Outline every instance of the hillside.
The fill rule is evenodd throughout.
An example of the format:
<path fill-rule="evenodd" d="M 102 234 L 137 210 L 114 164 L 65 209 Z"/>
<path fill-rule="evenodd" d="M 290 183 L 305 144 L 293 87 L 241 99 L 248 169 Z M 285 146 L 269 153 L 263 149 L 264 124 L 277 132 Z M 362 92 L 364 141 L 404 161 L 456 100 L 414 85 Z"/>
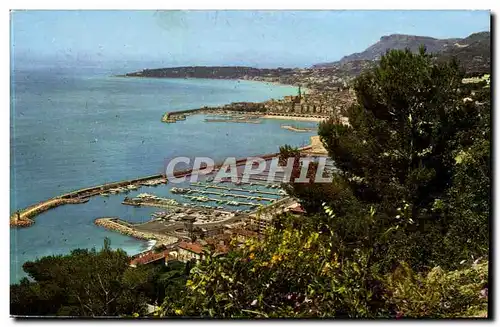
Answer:
<path fill-rule="evenodd" d="M 449 60 L 455 57 L 469 75 L 475 75 L 489 73 L 491 62 L 491 41 L 490 32 L 479 32 L 462 39 L 455 38 L 442 40 L 429 37 L 395 34 L 382 37 L 379 41 L 362 52 L 349 55 L 336 62 L 315 65 L 309 69 L 291 68 L 261 69 L 257 68 L 240 66 L 192 66 L 150 69 L 124 74 L 125 77 L 183 78 L 235 79 L 254 80 L 301 86 L 312 89 L 324 90 L 341 88 L 346 86 L 348 82 L 363 71 L 376 65 L 379 58 L 389 49 L 401 49 L 408 48 L 416 52 L 422 44 L 426 46 L 428 52 L 436 54 L 436 60 Z"/>
<path fill-rule="evenodd" d="M 438 60 L 448 60 L 454 57 L 463 65 L 467 73 L 470 75 L 489 73 L 491 69 L 491 38 L 489 32 L 481 32 L 479 33 L 475 33 L 464 39 L 455 45 L 440 52 L 438 56 Z"/>
<path fill-rule="evenodd" d="M 126 74 L 126 76 L 135 77 L 152 77 L 175 78 L 208 78 L 231 79 L 236 79 L 241 78 L 244 76 L 252 77 L 257 76 L 280 76 L 289 74 L 294 70 L 281 68 L 273 69 L 260 69 L 251 67 L 235 66 L 187 66 L 185 67 L 162 68 L 154 69 L 146 69 L 142 71 Z"/>
<path fill-rule="evenodd" d="M 398 34 L 394 34 L 381 37 L 380 41 L 372 45 L 362 52 L 352 54 L 345 56 L 338 61 L 333 62 L 316 64 L 311 68 L 318 68 L 341 67 L 352 62 L 367 61 L 376 61 L 390 49 L 403 49 L 408 48 L 414 52 L 418 51 L 420 46 L 424 45 L 429 53 L 435 53 L 439 57 L 448 59 L 455 56 L 462 64 L 467 71 L 482 72 L 489 70 L 491 42 L 490 32 L 482 32 L 472 34 L 465 38 L 436 39 L 431 37 Z"/>

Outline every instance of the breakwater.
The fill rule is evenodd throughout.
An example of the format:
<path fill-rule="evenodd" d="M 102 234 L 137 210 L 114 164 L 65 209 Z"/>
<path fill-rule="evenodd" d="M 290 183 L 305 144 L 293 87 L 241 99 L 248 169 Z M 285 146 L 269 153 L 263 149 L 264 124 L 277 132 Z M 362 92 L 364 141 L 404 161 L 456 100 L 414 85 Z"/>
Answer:
<path fill-rule="evenodd" d="M 139 178 L 104 184 L 78 190 L 64 194 L 30 206 L 21 210 L 17 210 L 10 218 L 10 227 L 30 227 L 34 222 L 32 218 L 41 213 L 56 207 L 67 204 L 78 204 L 87 202 L 91 196 L 99 195 L 113 188 L 122 187 L 129 185 L 139 185 L 142 183 L 154 180 L 163 180 L 166 184 L 166 180 L 161 174 Z"/>
<path fill-rule="evenodd" d="M 114 188 L 124 187 L 128 185 L 150 185 L 152 181 L 164 183 L 167 183 L 167 179 L 161 174 L 157 174 L 140 178 L 126 180 L 117 182 L 113 182 L 87 188 L 81 189 L 58 196 L 17 211 L 10 216 L 10 227 L 29 227 L 34 223 L 33 218 L 39 214 L 53 208 L 67 204 L 75 204 L 84 203 L 88 201 L 90 197 L 100 195 Z M 189 176 L 194 172 L 192 168 L 180 171 L 173 172 L 175 177 Z M 268 160 L 279 155 L 279 153 L 274 153 L 258 156 L 263 159 Z M 245 165 L 247 158 L 243 158 L 236 161 L 236 166 Z M 213 166 L 214 170 L 222 168 L 223 162 Z M 311 149 L 311 146 L 306 146 L 298 149 L 304 151 Z M 201 171 L 207 168 L 200 168 Z"/>
<path fill-rule="evenodd" d="M 118 232 L 121 234 L 133 237 L 138 239 L 145 240 L 156 240 L 157 242 L 154 246 L 173 244 L 179 240 L 175 237 L 166 235 L 153 232 L 140 231 L 136 229 L 133 225 L 116 217 L 102 217 L 94 220 L 95 225 L 100 226 L 113 231 Z"/>
<path fill-rule="evenodd" d="M 87 199 L 71 198 L 54 198 L 47 201 L 44 201 L 28 207 L 21 211 L 16 211 L 10 218 L 10 226 L 25 227 L 31 226 L 35 222 L 30 218 L 32 218 L 41 213 L 50 209 L 66 204 L 78 204 L 88 202 L 88 197 Z"/>
<path fill-rule="evenodd" d="M 194 114 L 212 113 L 218 111 L 222 108 L 216 107 L 201 107 L 203 108 L 189 109 L 172 112 L 166 112 L 162 117 L 161 121 L 167 123 L 174 123 L 177 121 L 186 119 L 186 116 Z"/>
<path fill-rule="evenodd" d="M 76 198 L 74 197 L 82 198 L 93 197 L 91 196 L 99 195 L 104 192 L 114 188 L 124 187 L 128 185 L 141 185 L 141 183 L 156 180 L 162 180 L 162 183 L 166 183 L 167 181 L 165 177 L 161 174 L 157 174 L 144 177 L 116 182 L 113 182 L 91 187 L 77 190 L 69 193 L 64 194 L 59 197 L 64 198 Z"/>

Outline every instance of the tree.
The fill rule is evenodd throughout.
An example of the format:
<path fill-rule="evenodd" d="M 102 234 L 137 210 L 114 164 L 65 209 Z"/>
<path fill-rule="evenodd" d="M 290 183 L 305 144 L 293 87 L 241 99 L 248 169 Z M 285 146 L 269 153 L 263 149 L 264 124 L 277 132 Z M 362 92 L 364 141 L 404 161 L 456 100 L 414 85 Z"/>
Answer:
<path fill-rule="evenodd" d="M 77 249 L 66 255 L 44 257 L 33 262 L 27 262 L 22 266 L 29 278 L 24 278 L 20 283 L 11 286 L 11 313 L 17 315 L 36 315 L 109 316 L 130 315 L 134 313 L 145 313 L 146 298 L 144 289 L 146 284 L 152 279 L 147 267 L 132 268 L 128 266 L 130 259 L 123 250 L 112 250 L 107 238 L 101 251 L 82 249 Z"/>
<path fill-rule="evenodd" d="M 224 258 L 209 256 L 194 268 L 178 301 L 167 297 L 162 307 L 163 315 L 222 317 L 451 317 L 470 315 L 472 311 L 484 310 L 487 303 L 487 263 L 469 259 L 487 255 L 488 247 L 487 229 L 490 204 L 490 118 L 489 89 L 481 85 L 469 86 L 462 83 L 463 73 L 456 62 L 442 63 L 434 61 L 423 49 L 417 54 L 407 51 L 390 51 L 382 58 L 378 67 L 359 76 L 354 85 L 358 102 L 346 110 L 350 125 L 343 125 L 332 119 L 320 125 L 319 133 L 323 143 L 339 170 L 334 173 L 332 184 L 291 183 L 288 188 L 289 194 L 296 196 L 307 209 L 307 216 L 299 218 L 283 215 L 275 218 L 273 227 L 268 229 L 262 240 L 248 240 L 243 247 L 235 249 Z M 280 149 L 282 163 L 289 157 L 300 158 L 297 149 L 286 146 Z M 300 166 L 296 161 L 292 175 L 298 173 Z"/>
<path fill-rule="evenodd" d="M 386 258 L 385 269 L 389 269 L 401 259 L 408 260 L 414 268 L 422 268 L 435 264 L 443 264 L 451 267 L 470 255 L 485 255 L 487 251 L 487 239 L 476 237 L 468 242 L 476 244 L 461 253 L 452 263 L 441 245 L 444 235 L 463 224 L 450 207 L 455 201 L 451 195 L 452 185 L 457 182 L 460 169 L 455 158 L 466 146 L 466 138 L 476 135 L 480 137 L 484 151 L 489 145 L 489 134 L 484 132 L 484 125 L 490 123 L 485 112 L 491 110 L 487 102 L 480 106 L 475 102 L 485 96 L 462 83 L 463 73 L 456 62 L 437 63 L 422 49 L 417 55 L 407 51 L 390 51 L 382 57 L 378 67 L 359 76 L 353 84 L 358 102 L 347 110 L 349 125 L 339 124 L 333 119 L 320 124 L 319 134 L 324 145 L 339 170 L 331 187 L 335 192 L 325 192 L 313 201 L 327 203 L 337 215 L 333 223 L 340 241 L 374 249 L 373 255 Z M 480 228 L 484 234 L 488 211 L 485 204 L 482 212 Z M 480 197 L 489 204 L 488 183 L 483 183 Z M 446 213 L 437 208 L 443 201 L 450 204 Z M 372 221 L 365 220 L 371 210 L 377 213 Z M 482 162 L 488 162 L 489 152 L 483 151 Z M 489 180 L 490 174 L 488 169 L 484 170 L 484 177 Z M 469 195 L 478 194 L 476 190 L 469 189 Z M 291 185 L 297 191 L 301 186 Z M 302 200 L 312 202 L 311 198 Z"/>
<path fill-rule="evenodd" d="M 382 295 L 372 293 L 367 286 L 374 281 L 365 266 L 367 260 L 362 253 L 353 261 L 343 263 L 337 253 L 330 248 L 327 235 L 322 235 L 310 226 L 303 225 L 298 227 L 290 223 L 287 218 L 294 217 L 283 217 L 284 228 L 278 232 L 272 228 L 267 231 L 263 240 L 248 239 L 243 246 L 231 252 L 226 257 L 206 255 L 204 260 L 192 269 L 184 290 L 179 294 L 168 294 L 162 307 L 162 316 L 194 316 L 224 318 L 277 317 L 373 317 L 378 311 L 377 297 Z"/>

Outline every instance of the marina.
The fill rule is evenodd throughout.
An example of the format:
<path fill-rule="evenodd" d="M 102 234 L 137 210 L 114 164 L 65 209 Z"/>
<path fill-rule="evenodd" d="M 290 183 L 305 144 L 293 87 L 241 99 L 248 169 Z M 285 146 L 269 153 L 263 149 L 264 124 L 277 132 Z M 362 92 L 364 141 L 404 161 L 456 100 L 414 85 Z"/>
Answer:
<path fill-rule="evenodd" d="M 227 190 L 230 191 L 238 191 L 243 192 L 256 193 L 274 195 L 283 196 L 287 194 L 284 190 L 280 190 L 276 192 L 272 192 L 261 190 L 253 189 L 249 189 L 234 187 L 229 187 L 213 185 L 205 183 L 195 182 L 192 183 L 192 185 L 206 188 L 221 189 Z M 260 184 L 258 185 L 267 187 L 271 188 L 275 188 L 280 186 L 279 185 L 273 184 Z"/>
<path fill-rule="evenodd" d="M 181 80 L 169 81 L 165 80 L 125 79 L 111 76 L 106 70 L 96 71 L 82 68 L 76 72 L 72 69 L 55 76 L 52 72 L 16 72 L 13 77 L 16 86 L 16 113 L 24 112 L 24 116 L 16 115 L 16 128 L 13 135 L 16 146 L 11 150 L 13 157 L 10 212 L 11 246 L 16 249 L 15 260 L 11 265 L 11 283 L 25 276 L 22 263 L 50 253 L 67 253 L 75 248 L 88 248 L 101 244 L 104 237 L 110 238 L 114 247 L 120 247 L 132 254 L 145 248 L 147 243 L 122 236 L 111 229 L 94 226 L 94 219 L 98 217 L 118 217 L 132 223 L 141 223 L 150 220 L 153 212 L 170 210 L 147 205 L 135 206 L 122 204 L 125 197 L 133 198 L 143 192 L 168 198 L 170 183 L 159 183 L 165 157 L 177 149 L 191 157 L 207 151 L 218 161 L 229 155 L 239 158 L 277 151 L 277 146 L 286 142 L 299 146 L 307 142 L 308 136 L 289 133 L 281 129 L 278 121 L 266 120 L 261 124 L 222 124 L 203 123 L 203 115 L 195 116 L 186 114 L 187 119 L 168 126 L 159 121 L 166 110 L 173 111 L 239 101 L 260 101 L 296 93 L 295 87 L 269 86 L 263 83 L 252 82 Z M 178 202 L 203 209 L 207 206 L 223 209 L 232 208 L 223 204 L 195 202 L 176 196 Z M 227 148 L 229 152 L 216 145 L 216 141 L 223 141 L 229 131 L 234 144 Z M 123 189 L 113 194 L 108 191 L 131 184 L 138 185 L 138 189 L 127 192 Z M 118 102 L 104 93 L 95 91 L 103 86 L 122 100 Z M 40 99 L 37 95 L 43 85 L 52 86 L 43 90 L 48 97 Z M 88 108 L 92 115 L 82 115 L 81 108 Z M 231 207 L 239 211 L 248 210 L 245 206 Z M 65 104 L 55 106 L 49 98 Z M 188 136 L 197 134 L 198 141 L 193 140 Z M 272 140 L 261 132 L 273 134 Z M 179 99 L 178 103 L 170 102 L 173 97 Z M 141 184 L 159 178 L 158 182 Z M 33 119 L 40 122 L 33 127 Z M 102 111 L 103 106 L 110 109 Z M 218 185 L 231 186 L 226 183 Z M 62 88 L 65 92 L 56 91 Z"/>
<path fill-rule="evenodd" d="M 146 177 L 118 182 L 114 182 L 110 183 L 82 189 L 61 195 L 17 211 L 10 216 L 10 227 L 28 227 L 34 224 L 33 218 L 41 213 L 56 207 L 67 204 L 79 204 L 88 202 L 91 197 L 99 195 L 107 196 L 114 195 L 121 193 L 126 193 L 140 188 L 140 186 L 155 186 L 167 183 L 167 179 L 161 175 L 154 175 Z"/>
<path fill-rule="evenodd" d="M 199 203 L 213 202 L 218 208 L 224 205 L 236 207 L 247 205 L 250 209 L 274 202 L 281 197 L 286 196 L 286 192 L 281 189 L 280 183 L 283 177 L 279 172 L 272 182 L 263 173 L 256 175 L 250 175 L 248 181 L 243 181 L 241 175 L 234 184 L 230 179 L 223 179 L 218 183 L 213 183 L 214 177 L 208 177 L 205 182 L 193 182 L 190 188 L 173 187 L 170 190 L 172 194 L 179 194 L 183 199 Z M 146 177 L 123 181 L 110 183 L 82 189 L 59 196 L 18 211 L 11 215 L 10 222 L 11 227 L 30 227 L 33 223 L 32 218 L 45 211 L 58 206 L 71 203 L 75 204 L 84 203 L 91 197 L 99 195 L 106 197 L 139 190 L 142 187 L 155 187 L 167 184 L 167 178 L 162 175 L 154 175 Z M 166 208 L 188 206 L 193 206 L 193 203 L 182 203 L 177 200 L 157 196 L 153 194 L 143 193 L 133 198 L 126 197 L 121 204 L 136 206 L 150 206 Z M 176 177 L 188 176 L 192 174 L 192 169 L 175 172 Z M 260 157 L 270 160 L 278 154 L 267 154 Z M 240 166 L 246 164 L 246 159 L 240 159 L 235 163 Z M 222 164 L 216 164 L 213 175 L 217 173 Z M 276 192 L 256 188 L 263 187 L 267 189 L 276 189 Z M 206 208 L 212 207 L 208 204 L 197 207 Z M 302 147 L 303 152 L 311 147 Z M 232 186 L 224 186 L 220 184 L 232 184 Z M 243 199 L 249 202 L 239 201 L 235 199 Z M 249 194 L 239 194 L 235 192 L 247 193 Z M 221 190 L 226 192 L 219 192 L 215 190 Z M 228 200 L 222 198 L 233 198 Z"/>

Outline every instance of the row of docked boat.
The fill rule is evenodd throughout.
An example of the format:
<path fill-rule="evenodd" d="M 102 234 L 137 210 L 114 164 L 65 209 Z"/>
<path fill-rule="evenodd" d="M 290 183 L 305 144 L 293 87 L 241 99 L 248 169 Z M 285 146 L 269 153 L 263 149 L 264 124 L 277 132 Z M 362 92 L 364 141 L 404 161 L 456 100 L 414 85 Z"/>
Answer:
<path fill-rule="evenodd" d="M 165 178 L 158 178 L 156 179 L 150 180 L 139 183 L 144 186 L 157 186 L 161 184 L 165 184 L 167 183 L 167 179 Z"/>
<path fill-rule="evenodd" d="M 170 190 L 171 193 L 176 194 L 187 194 L 192 193 L 192 190 L 187 188 L 184 188 L 172 187 Z"/>
<path fill-rule="evenodd" d="M 281 185 L 277 183 L 265 183 L 267 182 L 267 178 L 250 177 L 254 179 L 247 182 L 243 182 L 242 179 L 239 179 L 235 182 L 233 183 L 232 181 L 230 178 L 223 178 L 219 181 L 217 182 L 221 184 L 224 183 L 232 183 L 235 185 L 239 186 L 245 184 L 245 185 L 254 186 L 263 186 L 267 188 L 276 189 L 280 189 Z M 209 177 L 204 181 L 207 182 L 214 182 L 214 177 Z M 200 183 L 198 182 L 198 184 L 202 184 Z"/>
<path fill-rule="evenodd" d="M 127 193 L 131 191 L 139 189 L 139 186 L 134 184 L 130 184 L 122 187 L 110 188 L 107 192 L 103 192 L 102 194 L 103 196 L 107 196 L 122 193 Z"/>
<path fill-rule="evenodd" d="M 212 188 L 215 189 L 220 189 L 230 191 L 236 191 L 252 193 L 257 193 L 273 195 L 286 196 L 287 194 L 285 190 L 279 189 L 275 192 L 266 191 L 255 189 L 239 188 L 222 186 L 216 185 L 212 185 L 207 183 L 193 182 L 192 185 L 205 188 L 206 189 Z M 188 192 L 184 190 L 190 190 L 188 189 L 176 188 L 172 188 L 178 193 L 188 193 Z M 250 186 L 254 185 L 253 183 L 249 183 L 251 184 Z M 272 187 L 273 188 L 279 188 L 279 184 L 278 187 Z M 273 184 L 269 184 L 270 188 L 271 186 Z"/>
<path fill-rule="evenodd" d="M 146 193 L 141 193 L 131 200 L 133 202 L 139 202 L 144 201 L 158 204 L 163 205 L 178 206 L 182 205 L 179 202 L 173 199 L 158 197 L 158 196 Z"/>
<path fill-rule="evenodd" d="M 222 199 L 210 198 L 206 196 L 193 196 L 185 194 L 184 194 L 180 196 L 182 196 L 190 200 L 200 202 L 215 202 L 219 204 L 224 204 L 232 206 L 238 206 L 242 205 L 246 206 L 255 207 L 262 206 L 262 204 L 251 202 L 243 202 L 232 200 L 226 200 Z"/>

